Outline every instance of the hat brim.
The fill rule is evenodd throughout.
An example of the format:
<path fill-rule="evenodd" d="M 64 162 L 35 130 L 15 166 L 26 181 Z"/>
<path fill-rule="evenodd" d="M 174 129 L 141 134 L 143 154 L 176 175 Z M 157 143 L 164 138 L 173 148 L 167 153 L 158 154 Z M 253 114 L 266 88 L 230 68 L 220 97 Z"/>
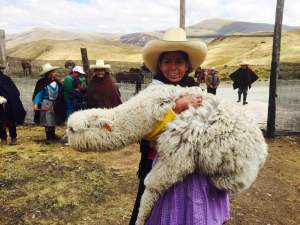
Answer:
<path fill-rule="evenodd" d="M 173 51 L 182 51 L 188 54 L 190 62 L 192 67 L 191 69 L 193 70 L 202 64 L 206 57 L 207 53 L 207 49 L 206 44 L 203 43 L 198 41 L 172 41 L 156 40 L 152 40 L 147 43 L 143 49 L 143 60 L 145 64 L 149 69 L 152 73 L 157 73 L 157 65 L 160 54 L 164 52 Z"/>
<path fill-rule="evenodd" d="M 48 68 L 50 69 L 43 70 L 40 74 L 40 76 L 42 76 L 47 73 L 54 70 L 58 69 L 60 67 L 53 66 L 55 67 Z"/>
<path fill-rule="evenodd" d="M 108 64 L 107 64 L 103 66 L 92 65 L 91 64 L 90 69 L 109 69 L 112 67 Z"/>

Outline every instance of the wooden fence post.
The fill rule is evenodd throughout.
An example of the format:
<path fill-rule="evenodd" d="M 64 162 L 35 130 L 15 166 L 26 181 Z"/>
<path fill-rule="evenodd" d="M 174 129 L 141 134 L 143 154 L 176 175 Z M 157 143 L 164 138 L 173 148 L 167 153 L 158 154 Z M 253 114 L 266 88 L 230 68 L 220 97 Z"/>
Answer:
<path fill-rule="evenodd" d="M 266 135 L 269 139 L 270 138 L 274 137 L 276 118 L 276 99 L 277 79 L 279 71 L 280 53 L 281 42 L 282 20 L 283 18 L 284 0 L 277 0 L 276 15 L 274 31 L 273 42 L 272 58 L 271 67 L 270 81 L 269 88 L 269 100 L 268 109 L 267 130 Z"/>
<path fill-rule="evenodd" d="M 183 29 L 185 29 L 185 0 L 180 0 L 180 27 Z"/>
<path fill-rule="evenodd" d="M 91 78 L 90 68 L 89 63 L 87 52 L 87 49 L 85 48 L 81 48 L 81 52 L 83 67 L 84 70 L 87 75 L 87 82 L 88 84 Z"/>
<path fill-rule="evenodd" d="M 7 66 L 6 48 L 5 45 L 5 32 L 4 30 L 0 30 L 0 64 L 6 65 Z"/>

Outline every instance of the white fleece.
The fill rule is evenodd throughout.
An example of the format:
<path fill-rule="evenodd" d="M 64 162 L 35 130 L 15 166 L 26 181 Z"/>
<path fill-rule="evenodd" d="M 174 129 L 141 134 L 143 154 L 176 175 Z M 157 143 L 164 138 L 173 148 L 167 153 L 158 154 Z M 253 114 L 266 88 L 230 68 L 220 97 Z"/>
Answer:
<path fill-rule="evenodd" d="M 114 150 L 138 141 L 152 130 L 156 123 L 162 119 L 167 111 L 175 104 L 175 100 L 180 96 L 191 94 L 203 96 L 203 106 L 196 108 L 191 107 L 182 113 L 173 121 L 169 123 L 167 127 L 157 140 L 157 148 L 159 159 L 145 179 L 145 191 L 142 197 L 141 204 L 136 225 L 143 225 L 158 198 L 169 188 L 189 174 L 197 172 L 207 175 L 217 188 L 235 193 L 245 190 L 254 182 L 260 169 L 266 160 L 267 154 L 267 147 L 262 134 L 254 120 L 239 107 L 213 95 L 204 93 L 198 87 L 188 88 L 166 85 L 152 85 L 128 101 L 113 109 L 91 109 L 74 113 L 69 117 L 67 132 L 70 145 L 80 150 Z"/>

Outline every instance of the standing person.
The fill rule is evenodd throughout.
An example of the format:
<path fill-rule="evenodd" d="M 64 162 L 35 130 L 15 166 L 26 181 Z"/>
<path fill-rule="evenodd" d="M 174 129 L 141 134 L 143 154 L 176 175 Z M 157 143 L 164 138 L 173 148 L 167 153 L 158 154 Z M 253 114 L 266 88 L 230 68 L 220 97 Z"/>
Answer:
<path fill-rule="evenodd" d="M 20 99 L 20 93 L 18 89 L 14 83 L 11 78 L 4 74 L 3 71 L 7 66 L 0 64 L 0 96 L 2 96 L 1 113 L 1 117 L 0 136 L 2 144 L 7 144 L 7 136 L 6 129 L 8 128 L 10 139 L 10 145 L 14 145 L 17 144 L 17 133 L 16 126 L 23 123 L 26 115 L 26 112 Z"/>
<path fill-rule="evenodd" d="M 206 77 L 207 92 L 212 94 L 216 95 L 216 91 L 218 86 L 219 86 L 220 82 L 220 80 L 217 74 L 217 70 L 216 72 L 215 68 L 211 68 L 210 70 L 209 68 L 208 75 Z"/>
<path fill-rule="evenodd" d="M 77 78 L 76 77 L 73 81 L 73 89 L 70 94 L 70 98 L 74 112 L 77 111 L 81 110 L 87 107 L 84 106 L 83 99 L 82 86 L 81 81 Z"/>
<path fill-rule="evenodd" d="M 49 143 L 57 141 L 61 138 L 55 135 L 55 127 L 60 124 L 64 122 L 66 115 L 65 105 L 63 96 L 62 85 L 58 79 L 56 79 L 56 69 L 59 68 L 47 63 L 42 66 L 42 72 L 39 74 L 43 77 L 37 81 L 33 95 L 33 108 L 35 112 L 34 122 L 41 125 L 45 127 L 46 139 L 46 143 Z"/>
<path fill-rule="evenodd" d="M 66 76 L 64 79 L 63 86 L 64 94 L 64 98 L 66 106 L 67 113 L 67 117 L 74 112 L 74 108 L 73 110 L 71 100 L 70 98 L 70 94 L 73 89 L 73 80 L 75 79 L 79 79 L 80 76 L 84 76 L 86 74 L 81 66 L 75 66 L 72 70 L 71 74 Z"/>
<path fill-rule="evenodd" d="M 247 63 L 241 63 L 240 66 L 241 67 L 231 74 L 229 76 L 233 81 L 233 87 L 234 89 L 238 88 L 238 98 L 237 102 L 240 102 L 242 94 L 243 94 L 243 105 L 244 105 L 248 104 L 247 99 L 248 89 L 250 89 L 253 82 L 254 83 L 258 78 L 258 77 L 255 72 L 250 69 Z"/>
<path fill-rule="evenodd" d="M 91 65 L 90 69 L 91 68 L 94 74 L 88 86 L 86 95 L 87 107 L 90 108 L 112 108 L 117 106 L 122 103 L 120 97 L 120 93 L 116 85 L 114 80 L 110 77 L 110 70 L 111 66 L 108 64 L 104 64 L 104 60 L 98 59 L 95 65 Z"/>
<path fill-rule="evenodd" d="M 175 184 L 164 193 L 156 203 L 145 224 L 148 225 L 208 225 L 221 225 L 229 219 L 229 198 L 226 192 L 218 190 L 209 182 L 209 178 L 204 175 L 193 173 L 184 178 L 184 180 Z M 162 40 L 154 40 L 147 43 L 143 49 L 143 58 L 145 64 L 155 76 L 152 85 L 161 85 L 166 84 L 187 87 L 195 86 L 198 84 L 187 75 L 205 60 L 207 49 L 205 44 L 201 42 L 197 42 L 187 41 L 185 31 L 180 28 L 175 28 L 167 31 Z M 140 145 L 141 157 L 138 174 L 140 179 L 138 191 L 135 203 L 129 224 L 134 225 L 138 214 L 141 198 L 145 188 L 144 183 L 144 179 L 152 168 L 153 160 L 159 160 L 156 154 L 155 145 L 155 139 L 162 130 L 156 128 L 165 127 L 160 124 L 166 124 L 176 118 L 176 114 L 178 114 L 185 110 L 190 106 L 196 107 L 200 106 L 203 98 L 187 95 L 176 100 L 176 105 L 166 114 L 165 119 L 158 124 L 155 129 L 142 140 Z"/>
<path fill-rule="evenodd" d="M 200 66 L 198 67 L 197 67 L 195 71 L 194 76 L 196 79 L 199 86 L 201 86 L 199 85 L 205 81 L 205 70 L 201 68 L 201 66 Z"/>

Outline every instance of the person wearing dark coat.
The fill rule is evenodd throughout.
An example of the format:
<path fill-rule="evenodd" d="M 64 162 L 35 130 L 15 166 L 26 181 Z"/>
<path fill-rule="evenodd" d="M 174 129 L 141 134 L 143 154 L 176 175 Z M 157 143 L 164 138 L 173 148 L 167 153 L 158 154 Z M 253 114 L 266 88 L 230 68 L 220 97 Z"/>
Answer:
<path fill-rule="evenodd" d="M 238 88 L 238 98 L 237 102 L 241 102 L 241 97 L 243 94 L 243 105 L 244 105 L 248 104 L 247 99 L 248 89 L 250 89 L 253 82 L 254 83 L 258 78 L 258 77 L 254 71 L 252 71 L 246 63 L 242 63 L 240 66 L 240 68 L 228 76 L 233 80 L 233 87 L 234 89 Z"/>
<path fill-rule="evenodd" d="M 72 83 L 73 87 L 73 89 L 70 93 L 69 95 L 74 112 L 77 111 L 81 110 L 86 108 L 83 99 L 83 95 L 81 82 L 79 78 L 75 78 Z"/>
<path fill-rule="evenodd" d="M 34 122 L 41 125 L 45 127 L 46 138 L 46 142 L 54 142 L 60 140 L 55 134 L 55 126 L 61 124 L 65 121 L 66 117 L 66 111 L 63 94 L 63 90 L 62 85 L 58 79 L 56 79 L 56 69 L 59 67 L 55 67 L 48 63 L 42 66 L 43 71 L 41 73 L 42 78 L 37 81 L 33 95 L 33 108 L 35 112 L 34 118 Z"/>
<path fill-rule="evenodd" d="M 94 74 L 88 86 L 86 95 L 87 107 L 90 108 L 114 108 L 122 103 L 120 96 L 121 96 L 117 86 L 116 86 L 115 82 L 111 77 L 109 73 L 110 65 L 108 64 L 104 64 L 104 61 L 100 59 L 96 60 L 96 65 L 91 65 L 91 69 L 93 70 Z"/>
<path fill-rule="evenodd" d="M 24 123 L 26 112 L 20 99 L 20 93 L 18 89 L 12 80 L 0 70 L 0 95 L 6 102 L 1 103 L 1 110 L 0 133 L 1 143 L 6 145 L 7 141 L 7 137 L 6 128 L 8 128 L 10 138 L 11 138 L 10 142 L 11 146 L 16 144 L 17 137 L 16 126 Z"/>

